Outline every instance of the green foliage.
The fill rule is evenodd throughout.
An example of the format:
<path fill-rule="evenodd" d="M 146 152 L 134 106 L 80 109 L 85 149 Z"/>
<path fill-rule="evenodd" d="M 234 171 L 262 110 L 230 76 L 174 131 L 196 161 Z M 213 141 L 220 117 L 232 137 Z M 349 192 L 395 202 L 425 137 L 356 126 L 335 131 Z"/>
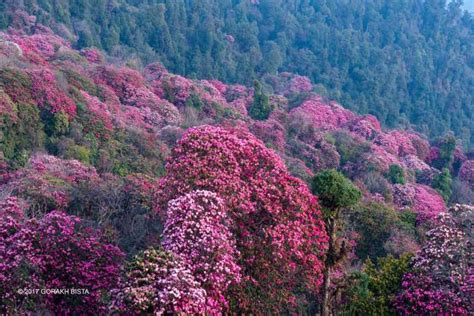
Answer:
<path fill-rule="evenodd" d="M 114 134 L 112 139 L 100 145 L 97 150 L 97 154 L 91 153 L 91 160 L 96 161 L 95 165 L 99 172 L 110 172 L 122 176 L 137 173 L 141 173 L 149 175 L 160 176 L 164 174 L 164 162 L 167 154 L 166 146 L 162 146 L 160 142 L 154 142 L 144 138 L 140 132 L 136 131 L 119 131 Z"/>
<path fill-rule="evenodd" d="M 403 168 L 398 165 L 390 165 L 387 177 L 393 185 L 394 184 L 405 184 L 405 176 Z"/>
<path fill-rule="evenodd" d="M 202 101 L 197 93 L 191 93 L 191 94 L 187 100 L 186 101 L 186 106 L 192 107 L 197 109 L 198 110 L 202 110 L 203 106 L 203 102 Z"/>
<path fill-rule="evenodd" d="M 95 96 L 99 95 L 97 86 L 87 78 L 76 72 L 70 69 L 61 69 L 61 71 L 65 76 L 69 84 L 70 84 L 77 89 L 83 90 L 87 92 L 91 95 L 95 95 Z"/>
<path fill-rule="evenodd" d="M 357 232 L 360 237 L 357 241 L 356 249 L 355 249 L 357 257 L 363 260 L 367 258 L 374 260 L 379 257 L 383 257 L 395 250 L 403 252 L 403 249 L 387 249 L 385 245 L 392 236 L 393 232 L 397 231 L 402 234 L 410 238 L 415 239 L 415 224 L 416 214 L 412 212 L 399 212 L 381 203 L 371 202 L 370 203 L 358 205 L 349 215 L 349 226 Z M 414 214 L 413 219 L 409 216 Z"/>
<path fill-rule="evenodd" d="M 68 149 L 64 158 L 69 159 L 75 159 L 81 161 L 82 163 L 89 164 L 91 163 L 90 154 L 90 150 L 86 147 L 78 145 L 74 145 L 69 148 Z"/>
<path fill-rule="evenodd" d="M 438 169 L 449 168 L 451 167 L 454 157 L 454 153 L 456 146 L 456 137 L 451 133 L 449 133 L 442 138 L 443 139 L 438 140 L 439 148 L 439 157 L 433 162 L 433 166 Z"/>
<path fill-rule="evenodd" d="M 403 227 L 408 231 L 414 231 L 416 224 L 416 220 L 417 216 L 416 212 L 409 210 L 403 210 L 398 212 L 398 216 L 401 221 L 402 227 Z"/>
<path fill-rule="evenodd" d="M 327 215 L 333 214 L 345 208 L 348 208 L 358 203 L 362 195 L 356 186 L 352 182 L 339 172 L 337 170 L 331 169 L 316 174 L 312 180 L 311 185 L 313 194 L 317 195 L 320 203 Z"/>
<path fill-rule="evenodd" d="M 44 127 L 41 121 L 39 111 L 37 107 L 33 105 L 20 103 L 16 105 L 16 111 L 17 119 L 14 121 L 5 117 L 4 123 L 0 128 L 1 139 L 0 140 L 0 148 L 3 153 L 5 158 L 12 161 L 13 167 L 18 167 L 24 165 L 31 151 L 43 147 L 45 139 Z"/>
<path fill-rule="evenodd" d="M 255 79 L 254 84 L 254 100 L 252 104 L 249 108 L 249 116 L 256 120 L 266 120 L 269 116 L 273 109 L 269 102 L 269 97 L 263 92 L 261 83 Z"/>
<path fill-rule="evenodd" d="M 452 178 L 448 168 L 444 168 L 441 173 L 435 176 L 433 180 L 432 186 L 437 190 L 447 203 L 450 199 L 452 192 Z"/>
<path fill-rule="evenodd" d="M 303 1 L 260 0 L 257 5 L 247 1 L 220 1 L 122 0 L 118 1 L 92 0 L 73 1 L 57 0 L 11 1 L 6 10 L 0 10 L 0 27 L 7 28 L 16 8 L 21 8 L 37 16 L 38 21 L 60 31 L 66 25 L 77 38 L 76 46 L 80 48 L 95 46 L 117 55 L 117 46 L 121 45 L 120 57 L 139 56 L 145 64 L 159 59 L 172 72 L 190 77 L 219 79 L 225 82 L 250 84 L 264 74 L 287 71 L 309 76 L 317 85 L 316 90 L 359 112 L 375 114 L 383 124 L 390 127 L 411 123 L 434 138 L 451 129 L 469 145 L 474 143 L 474 129 L 472 125 L 474 76 L 471 60 L 474 44 L 473 17 L 463 13 L 460 1 L 451 1 L 447 6 L 444 1 L 404 0 L 378 1 L 331 1 L 325 0 Z M 81 21 L 81 28 L 76 27 L 73 21 Z"/>
<path fill-rule="evenodd" d="M 69 121 L 68 117 L 65 113 L 61 111 L 62 112 L 55 113 L 53 117 L 53 135 L 63 135 L 67 133 L 69 129 Z"/>
<path fill-rule="evenodd" d="M 369 260 L 366 261 L 364 267 L 361 272 L 356 272 L 351 277 L 353 284 L 348 290 L 349 302 L 344 308 L 344 315 L 398 315 L 392 306 L 393 300 L 401 288 L 401 283 L 403 275 L 408 272 L 412 255 L 410 254 L 404 254 L 398 259 L 391 256 L 383 258 L 379 258 L 376 266 Z"/>
<path fill-rule="evenodd" d="M 336 131 L 333 135 L 334 140 L 335 144 L 337 150 L 340 155 L 341 163 L 342 165 L 348 162 L 359 162 L 362 157 L 362 155 L 370 150 L 370 145 L 366 142 L 361 143 L 356 140 L 348 133 L 344 131 Z"/>

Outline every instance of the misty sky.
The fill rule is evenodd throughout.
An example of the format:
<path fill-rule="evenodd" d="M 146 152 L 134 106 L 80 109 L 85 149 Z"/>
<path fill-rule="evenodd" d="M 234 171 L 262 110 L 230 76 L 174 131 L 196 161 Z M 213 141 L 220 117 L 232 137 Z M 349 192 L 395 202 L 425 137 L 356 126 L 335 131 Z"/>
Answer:
<path fill-rule="evenodd" d="M 465 3 L 465 7 L 470 10 L 473 11 L 474 11 L 474 0 L 466 0 L 464 1 Z"/>

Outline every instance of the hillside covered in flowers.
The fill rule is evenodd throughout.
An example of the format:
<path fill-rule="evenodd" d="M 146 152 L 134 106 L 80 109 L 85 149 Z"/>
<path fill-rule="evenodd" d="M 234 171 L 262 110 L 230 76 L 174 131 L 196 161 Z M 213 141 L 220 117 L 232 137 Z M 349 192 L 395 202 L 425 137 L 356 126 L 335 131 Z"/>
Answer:
<path fill-rule="evenodd" d="M 358 115 L 315 93 L 316 89 L 308 78 L 288 73 L 270 76 L 250 87 L 226 84 L 215 80 L 192 80 L 169 72 L 157 62 L 142 69 L 126 63 L 108 63 L 107 56 L 95 49 L 73 50 L 68 42 L 24 15 L 17 17 L 22 28 L 0 33 L 0 313 L 113 314 L 256 314 L 317 313 L 323 304 L 333 313 L 388 315 L 439 314 L 470 315 L 473 311 L 473 241 L 474 153 L 464 152 L 451 133 L 432 142 L 412 130 L 383 130 L 374 115 Z M 333 187 L 331 178 L 342 183 L 334 196 Z M 66 295 L 45 289 L 70 289 Z"/>

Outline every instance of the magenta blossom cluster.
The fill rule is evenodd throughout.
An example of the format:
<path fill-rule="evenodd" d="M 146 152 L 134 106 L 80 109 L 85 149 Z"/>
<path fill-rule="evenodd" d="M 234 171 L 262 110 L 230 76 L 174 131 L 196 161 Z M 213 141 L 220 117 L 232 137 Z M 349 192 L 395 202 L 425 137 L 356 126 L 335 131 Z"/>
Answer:
<path fill-rule="evenodd" d="M 459 178 L 463 181 L 470 183 L 473 187 L 474 185 L 474 160 L 468 160 L 463 163 L 459 172 Z"/>
<path fill-rule="evenodd" d="M 2 299 L 0 310 L 8 313 L 15 311 L 25 313 L 32 307 L 34 312 L 41 305 L 45 312 L 75 314 L 105 313 L 106 309 L 105 299 L 109 289 L 115 287 L 119 279 L 121 262 L 123 254 L 117 247 L 103 242 L 99 232 L 82 226 L 80 218 L 69 216 L 62 212 L 54 211 L 39 219 L 28 219 L 24 217 L 18 201 L 14 197 L 0 203 L 0 255 L 2 259 L 0 266 L 0 292 Z M 88 295 L 56 295 L 52 293 L 45 293 L 41 295 L 23 295 L 22 289 L 80 289 Z"/>
<path fill-rule="evenodd" d="M 124 116 L 135 110 L 145 123 L 150 123 L 155 120 L 155 125 L 161 125 L 165 123 L 170 123 L 177 124 L 180 120 L 180 116 L 178 110 L 174 105 L 162 98 L 147 87 L 145 80 L 142 75 L 138 72 L 128 68 L 117 68 L 109 66 L 100 66 L 95 70 L 93 75 L 96 83 L 110 87 L 118 98 L 121 104 L 125 106 Z M 150 119 L 154 115 L 155 119 Z"/>
<path fill-rule="evenodd" d="M 45 30 L 47 32 L 39 32 L 36 34 L 31 35 L 13 34 L 1 34 L 2 37 L 17 44 L 20 50 L 19 54 L 22 58 L 39 65 L 45 65 L 55 54 L 59 48 L 63 47 L 70 48 L 70 44 L 59 36 L 49 33 Z"/>
<path fill-rule="evenodd" d="M 200 284 L 194 277 L 191 271 L 187 268 L 185 263 L 180 257 L 168 252 L 151 248 L 137 255 L 128 265 L 126 273 L 126 280 L 121 282 L 119 286 L 111 292 L 113 297 L 109 306 L 109 310 L 117 314 L 126 315 L 150 314 L 157 315 L 180 314 L 202 314 L 205 309 L 206 295 L 206 291 L 201 288 Z"/>
<path fill-rule="evenodd" d="M 425 185 L 408 183 L 404 185 L 396 184 L 393 187 L 393 196 L 395 205 L 400 209 L 410 209 L 416 212 L 418 221 L 423 222 L 427 220 L 431 220 L 436 218 L 438 214 L 444 212 L 446 209 L 446 205 L 442 197 L 432 188 Z"/>
<path fill-rule="evenodd" d="M 83 165 L 78 160 L 63 160 L 53 156 L 42 154 L 35 154 L 29 161 L 26 167 L 10 174 L 9 181 L 0 188 L 5 191 L 10 191 L 17 195 L 30 201 L 30 210 L 42 213 L 57 208 L 63 208 L 67 206 L 70 197 L 69 193 L 72 187 L 80 183 L 89 182 L 94 182 L 99 178 L 95 168 Z"/>
<path fill-rule="evenodd" d="M 355 117 L 355 114 L 345 109 L 336 103 L 332 102 L 326 103 L 320 96 L 314 96 L 312 97 L 290 112 L 290 116 L 300 116 L 305 118 L 314 128 L 326 130 L 334 130 L 343 126 Z"/>
<path fill-rule="evenodd" d="M 233 224 L 231 229 L 237 241 L 237 248 L 241 254 L 242 282 L 233 288 L 232 296 L 234 303 L 242 310 L 255 312 L 267 309 L 278 310 L 289 308 L 295 301 L 296 288 L 316 291 L 321 282 L 322 257 L 327 247 L 327 238 L 317 202 L 303 182 L 289 175 L 281 159 L 268 149 L 252 135 L 243 130 L 206 126 L 189 129 L 175 148 L 167 165 L 167 176 L 160 181 L 162 188 L 157 196 L 163 206 L 156 210 L 165 216 L 167 202 L 190 192 L 201 189 L 214 192 L 224 200 Z M 264 298 L 257 293 L 267 293 Z"/>
<path fill-rule="evenodd" d="M 38 69 L 30 70 L 29 73 L 32 83 L 31 89 L 32 95 L 35 100 L 40 107 L 46 107 L 53 113 L 63 112 L 71 119 L 76 115 L 76 104 L 71 100 L 67 94 L 58 87 L 54 73 L 50 69 L 44 68 Z"/>
<path fill-rule="evenodd" d="M 104 57 L 101 52 L 100 53 L 97 49 L 91 48 L 85 48 L 87 49 L 82 49 L 80 52 L 87 60 L 90 63 L 94 63 L 99 64 L 103 62 L 104 61 Z"/>
<path fill-rule="evenodd" d="M 216 194 L 208 191 L 197 190 L 169 202 L 166 217 L 166 222 L 164 227 L 162 244 L 164 249 L 181 257 L 206 293 L 206 314 L 220 314 L 229 307 L 225 295 L 229 286 L 240 282 L 240 268 L 237 263 L 239 253 L 235 247 L 235 242 L 230 231 L 230 224 L 225 204 Z"/>
<path fill-rule="evenodd" d="M 456 206 L 447 213 L 441 213 L 438 218 L 438 225 L 426 234 L 427 241 L 423 247 L 417 254 L 412 263 L 412 271 L 404 276 L 402 284 L 402 293 L 396 298 L 395 306 L 402 315 L 471 315 L 474 311 L 471 299 L 472 288 L 466 285 L 472 278 L 472 269 L 470 263 L 474 254 L 470 242 L 468 234 L 472 234 L 472 225 L 474 217 L 474 208 L 465 206 Z"/>

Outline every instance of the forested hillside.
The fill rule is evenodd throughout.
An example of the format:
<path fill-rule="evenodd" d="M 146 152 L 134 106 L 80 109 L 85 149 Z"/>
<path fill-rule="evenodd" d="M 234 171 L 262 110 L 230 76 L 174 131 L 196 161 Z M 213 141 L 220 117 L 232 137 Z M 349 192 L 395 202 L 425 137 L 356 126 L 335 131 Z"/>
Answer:
<path fill-rule="evenodd" d="M 232 83 L 251 84 L 253 79 L 266 76 L 267 82 L 278 72 L 288 71 L 311 77 L 317 92 L 340 102 L 350 109 L 362 114 L 373 114 L 387 127 L 415 125 L 417 129 L 433 138 L 451 130 L 469 147 L 474 143 L 474 94 L 474 19 L 461 9 L 462 1 L 382 0 L 284 0 L 202 0 L 127 0 L 19 1 L 7 0 L 2 2 L 0 24 L 2 28 L 15 24 L 13 12 L 19 7 L 38 17 L 36 21 L 49 26 L 64 37 L 70 38 L 77 48 L 95 46 L 107 51 L 113 56 L 120 56 L 146 64 L 159 59 L 169 70 L 193 78 L 218 79 Z"/>
<path fill-rule="evenodd" d="M 450 132 L 435 142 L 410 129 L 385 129 L 373 115 L 359 115 L 314 92 L 316 88 L 308 78 L 286 72 L 265 79 L 275 93 L 268 93 L 257 79 L 251 87 L 214 80 L 197 80 L 174 74 L 157 62 L 140 69 L 108 62 L 103 53 L 95 49 L 78 49 L 24 12 L 18 11 L 9 31 L 0 33 L 0 314 L 13 315 L 170 315 L 174 314 L 287 315 L 425 315 L 427 310 L 436 315 L 473 315 L 473 288 L 474 154 L 465 152 Z"/>

